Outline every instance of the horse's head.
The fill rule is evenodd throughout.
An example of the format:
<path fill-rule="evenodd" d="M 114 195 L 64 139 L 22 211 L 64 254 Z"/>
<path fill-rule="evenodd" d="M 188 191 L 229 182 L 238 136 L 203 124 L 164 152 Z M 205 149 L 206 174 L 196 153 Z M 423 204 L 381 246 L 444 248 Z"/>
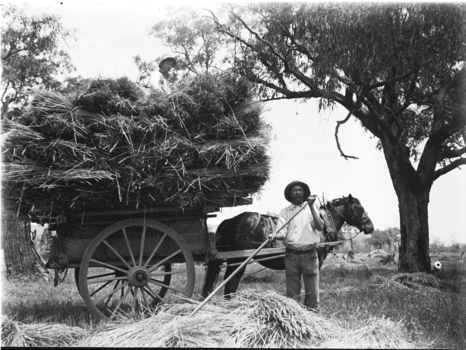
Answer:
<path fill-rule="evenodd" d="M 353 197 L 350 193 L 348 197 L 344 197 L 340 199 L 332 201 L 332 203 L 327 203 L 328 206 L 334 206 L 337 211 L 345 220 L 348 224 L 357 228 L 364 232 L 365 234 L 369 234 L 374 231 L 374 227 L 372 222 L 364 208 L 358 199 Z M 341 210 L 341 206 L 345 207 Z"/>

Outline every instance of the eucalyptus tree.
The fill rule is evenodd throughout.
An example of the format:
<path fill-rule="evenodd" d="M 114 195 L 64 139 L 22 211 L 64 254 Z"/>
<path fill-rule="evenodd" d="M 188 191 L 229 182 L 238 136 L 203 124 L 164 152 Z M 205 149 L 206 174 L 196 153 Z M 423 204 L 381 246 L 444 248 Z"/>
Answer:
<path fill-rule="evenodd" d="M 465 152 L 466 126 L 466 42 L 466 3 L 378 4 L 273 3 L 226 6 L 223 13 L 209 12 L 218 32 L 235 41 L 239 49 L 236 56 L 238 70 L 256 84 L 263 100 L 319 98 L 321 109 L 340 105 L 348 111 L 347 117 L 336 124 L 336 142 L 341 155 L 347 159 L 357 157 L 345 154 L 338 140 L 338 128 L 351 118 L 356 118 L 364 129 L 372 133 L 384 155 L 399 203 L 401 242 L 400 270 L 409 272 L 430 271 L 428 212 L 429 195 L 435 180 L 466 163 Z"/>
<path fill-rule="evenodd" d="M 177 55 L 177 70 L 187 74 L 212 73 L 221 71 L 230 67 L 230 65 L 224 62 L 229 60 L 225 58 L 225 50 L 228 46 L 227 42 L 231 40 L 214 30 L 215 26 L 213 22 L 205 16 L 204 11 L 200 8 L 189 6 L 184 6 L 180 7 L 168 7 L 165 9 L 166 13 L 166 18 L 154 24 L 148 33 L 166 46 L 173 53 Z M 153 61 L 143 61 L 139 55 L 134 57 L 134 61 L 143 77 L 149 75 L 157 69 L 157 59 Z M 159 58 L 165 53 L 161 52 Z"/>
<path fill-rule="evenodd" d="M 1 38 L 2 86 L 1 96 L 2 100 L 2 117 L 6 116 L 10 104 L 22 105 L 30 94 L 30 89 L 35 87 L 44 88 L 53 88 L 58 86 L 57 75 L 71 72 L 74 68 L 69 55 L 64 48 L 71 40 L 75 40 L 74 33 L 63 26 L 59 17 L 47 14 L 39 16 L 28 16 L 22 9 L 7 3 L 2 10 L 2 34 Z"/>

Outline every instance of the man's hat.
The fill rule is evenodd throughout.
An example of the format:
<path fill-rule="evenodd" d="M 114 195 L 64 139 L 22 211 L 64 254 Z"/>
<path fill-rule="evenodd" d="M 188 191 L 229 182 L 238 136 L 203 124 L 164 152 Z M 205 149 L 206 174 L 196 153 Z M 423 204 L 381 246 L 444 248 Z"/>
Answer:
<path fill-rule="evenodd" d="M 161 65 L 164 61 L 168 60 L 172 60 L 175 68 L 177 64 L 176 57 L 176 56 L 172 54 L 166 54 L 162 56 L 159 63 L 159 67 L 161 67 Z"/>
<path fill-rule="evenodd" d="M 290 192 L 291 190 L 294 186 L 299 185 L 303 188 L 304 194 L 304 199 L 306 200 L 311 194 L 311 192 L 307 184 L 304 183 L 300 181 L 294 181 L 292 182 L 286 186 L 284 193 L 286 199 L 290 202 L 292 202 L 292 197 L 291 199 Z"/>

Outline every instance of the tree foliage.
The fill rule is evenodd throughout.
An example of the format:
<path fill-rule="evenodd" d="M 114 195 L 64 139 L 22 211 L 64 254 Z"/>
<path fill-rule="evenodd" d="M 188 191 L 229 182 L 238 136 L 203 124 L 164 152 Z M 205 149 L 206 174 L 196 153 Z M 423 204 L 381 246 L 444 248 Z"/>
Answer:
<path fill-rule="evenodd" d="M 212 13 L 218 30 L 241 43 L 242 53 L 241 65 L 242 73 L 259 84 L 262 97 L 268 100 L 278 98 L 320 98 L 322 107 L 339 103 L 350 111 L 377 137 L 387 136 L 390 141 L 405 145 L 416 160 L 420 158 L 418 146 L 434 133 L 442 140 L 443 153 L 436 158 L 437 163 L 447 163 L 465 152 L 464 141 L 460 137 L 465 125 L 464 111 L 465 75 L 464 63 L 466 51 L 465 5 L 459 4 L 415 4 L 411 5 L 335 4 L 257 4 L 229 10 L 229 21 L 223 23 Z M 237 24 L 243 25 L 243 35 L 238 36 Z M 440 117 L 443 122 L 433 125 Z M 464 159 L 454 164 L 464 163 Z M 434 118 L 435 113 L 442 115 Z"/>
<path fill-rule="evenodd" d="M 394 187 L 399 200 L 402 255 L 400 268 L 406 271 L 425 271 L 430 269 L 428 250 L 429 235 L 427 210 L 431 187 L 436 179 L 466 163 L 466 98 L 466 5 L 461 3 L 388 4 L 288 3 L 261 4 L 234 6 L 226 5 L 227 18 L 211 11 L 211 16 L 218 32 L 234 40 L 239 46 L 236 62 L 239 72 L 257 84 L 257 91 L 264 100 L 282 99 L 319 98 L 321 108 L 332 107 L 338 104 L 348 111 L 347 118 L 337 122 L 335 135 L 338 149 L 345 159 L 357 157 L 345 154 L 338 140 L 338 128 L 353 116 L 378 139 L 378 147 L 383 151 Z"/>
<path fill-rule="evenodd" d="M 2 112 L 6 112 L 10 104 L 20 105 L 26 101 L 29 94 L 29 90 L 34 87 L 48 89 L 56 87 L 60 84 L 56 79 L 56 75 L 70 72 L 74 69 L 70 57 L 63 48 L 67 41 L 74 39 L 74 34 L 65 28 L 58 17 L 46 14 L 39 16 L 29 16 L 22 10 L 12 5 L 6 5 L 2 13 L 2 32 L 1 45 L 2 51 L 1 55 L 2 63 Z"/>
<path fill-rule="evenodd" d="M 394 227 L 390 227 L 383 230 L 377 229 L 367 238 L 365 238 L 365 243 L 369 245 L 374 246 L 381 249 L 385 246 L 387 246 L 389 251 L 393 249 L 400 241 L 400 232 L 399 228 Z"/>
<path fill-rule="evenodd" d="M 222 54 L 222 50 L 225 46 L 227 39 L 214 30 L 214 25 L 211 20 L 202 15 L 201 12 L 190 7 L 182 7 L 170 8 L 167 8 L 167 18 L 155 24 L 151 29 L 150 34 L 160 40 L 176 54 L 180 56 L 178 64 L 180 70 L 187 70 L 193 73 L 208 72 L 213 69 L 219 69 L 217 58 Z"/>

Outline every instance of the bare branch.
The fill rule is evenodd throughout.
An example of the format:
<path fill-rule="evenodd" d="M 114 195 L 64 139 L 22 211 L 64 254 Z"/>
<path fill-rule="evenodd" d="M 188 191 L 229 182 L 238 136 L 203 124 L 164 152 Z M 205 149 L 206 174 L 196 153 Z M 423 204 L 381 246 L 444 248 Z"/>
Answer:
<path fill-rule="evenodd" d="M 445 146 L 442 150 L 442 154 L 441 152 L 443 158 L 448 158 L 448 159 L 460 157 L 462 155 L 466 153 L 466 147 L 461 148 L 457 149 L 453 149 L 446 147 Z"/>
<path fill-rule="evenodd" d="M 368 89 L 369 91 L 373 89 L 391 84 L 401 80 L 408 77 L 417 71 L 417 69 L 414 69 L 404 74 L 391 79 L 380 82 L 369 86 Z"/>
<path fill-rule="evenodd" d="M 466 158 L 461 158 L 452 162 L 444 167 L 439 169 L 435 171 L 433 178 L 433 182 L 441 176 L 444 175 L 453 170 L 461 166 L 466 164 Z"/>
<path fill-rule="evenodd" d="M 342 156 L 346 159 L 344 160 L 348 160 L 348 158 L 356 159 L 360 159 L 358 157 L 352 156 L 347 155 L 342 151 L 341 146 L 339 142 L 338 133 L 340 125 L 345 123 L 349 120 L 351 116 L 354 111 L 354 107 L 353 110 L 350 111 L 345 119 L 341 121 L 337 121 L 337 125 L 335 131 L 335 137 L 338 149 L 340 152 L 341 156 Z"/>

